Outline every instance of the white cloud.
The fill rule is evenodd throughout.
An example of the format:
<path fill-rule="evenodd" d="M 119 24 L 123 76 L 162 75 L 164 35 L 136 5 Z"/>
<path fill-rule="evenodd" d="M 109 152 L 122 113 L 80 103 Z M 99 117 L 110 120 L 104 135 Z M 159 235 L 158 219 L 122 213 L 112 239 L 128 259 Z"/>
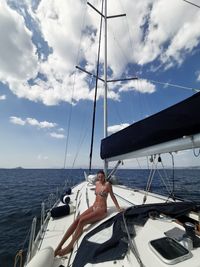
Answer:
<path fill-rule="evenodd" d="M 62 128 L 57 129 L 58 132 L 62 132 L 66 131 Z"/>
<path fill-rule="evenodd" d="M 142 64 L 150 62 L 156 58 L 160 58 L 162 63 L 166 63 L 170 67 L 177 63 L 181 65 L 185 58 L 184 56 L 185 52 L 191 52 L 197 45 L 199 41 L 200 35 L 199 25 L 200 21 L 200 10 L 196 8 L 192 8 L 182 1 L 176 0 L 164 1 L 166 0 L 157 0 L 153 5 L 150 15 L 150 21 L 148 29 L 148 33 L 146 36 L 144 50 L 144 55 L 140 62 Z"/>
<path fill-rule="evenodd" d="M 185 53 L 192 52 L 199 42 L 200 38 L 200 31 L 199 27 L 200 17 L 200 9 L 192 7 L 180 0 L 160 0 L 132 1 L 124 0 L 123 4 L 127 17 L 122 23 L 120 20 L 113 20 L 113 27 L 112 25 L 113 34 L 117 42 L 110 41 L 109 49 L 112 58 L 110 58 L 112 68 L 115 73 L 121 72 L 127 65 L 127 63 L 135 63 L 142 65 L 153 62 L 154 60 L 159 59 L 161 65 L 166 64 L 168 67 L 177 64 L 182 64 L 185 58 Z M 126 35 L 123 27 L 125 24 L 128 25 L 126 32 Z M 114 0 L 110 1 L 110 5 L 114 6 Z M 118 46 L 118 50 L 116 47 L 116 42 Z M 118 34 L 114 32 L 118 30 Z"/>
<path fill-rule="evenodd" d="M 34 126 L 38 128 L 43 128 L 44 130 L 44 128 L 48 129 L 53 128 L 57 126 L 57 124 L 55 123 L 44 121 L 39 122 L 39 121 L 34 118 L 27 118 L 24 120 L 22 120 L 22 119 L 18 117 L 13 116 L 11 117 L 10 118 L 10 122 L 14 124 L 23 125 L 23 126 L 25 125 L 29 125 Z"/>
<path fill-rule="evenodd" d="M 26 124 L 26 121 L 22 120 L 21 118 L 13 116 L 10 117 L 10 122 L 14 124 L 21 125 L 22 125 L 22 126 Z"/>
<path fill-rule="evenodd" d="M 5 0 L 1 0 L 0 5 L 0 30 L 1 34 L 0 53 L 0 81 L 8 85 L 11 91 L 18 96 L 37 102 L 41 102 L 46 105 L 56 105 L 63 101 L 76 103 L 81 100 L 93 100 L 94 90 L 88 86 L 88 76 L 84 73 L 77 72 L 77 76 L 73 76 L 77 63 L 77 55 L 79 46 L 81 47 L 78 60 L 86 62 L 86 70 L 95 71 L 97 57 L 99 16 L 90 8 L 84 13 L 87 5 L 85 1 L 77 0 L 41 0 L 37 9 L 32 10 L 33 2 L 24 0 L 24 7 L 33 21 L 33 25 L 37 26 L 37 34 L 41 34 L 42 39 L 51 51 L 48 55 L 42 50 L 43 44 L 40 40 L 36 46 L 32 39 L 34 32 L 27 28 L 22 13 L 25 17 L 26 12 L 17 12 L 9 7 Z M 108 41 L 108 64 L 113 76 L 118 78 L 125 72 L 128 64 L 144 65 L 148 63 L 154 63 L 157 59 L 162 67 L 167 68 L 182 64 L 187 53 L 194 53 L 200 39 L 200 10 L 196 8 L 189 8 L 188 4 L 178 0 L 156 0 L 134 1 L 125 0 L 118 6 L 115 0 L 108 1 L 109 15 L 126 13 L 128 17 L 109 20 L 108 27 L 109 32 Z M 140 83 L 130 82 L 118 92 L 113 85 L 109 87 L 108 97 L 115 100 L 119 100 L 121 91 L 128 91 L 132 88 L 143 93 L 151 93 L 155 91 L 155 86 L 144 80 Z M 101 83 L 97 98 L 102 97 L 103 93 Z M 93 4 L 100 10 L 101 3 L 97 0 Z M 38 73 L 45 77 L 45 81 L 39 77 Z M 84 32 L 80 32 L 84 21 Z M 99 61 L 103 62 L 103 52 Z M 97 30 L 96 35 L 93 30 Z M 35 81 L 30 84 L 30 80 Z"/>
<path fill-rule="evenodd" d="M 108 128 L 108 133 L 111 134 L 112 134 L 125 128 L 129 126 L 131 124 L 126 123 L 122 123 L 122 124 L 110 126 Z"/>
<path fill-rule="evenodd" d="M 40 128 L 52 128 L 56 127 L 57 124 L 55 123 L 44 121 L 40 122 L 33 118 L 27 118 L 26 121 L 27 123 L 33 126 L 36 126 Z"/>
<path fill-rule="evenodd" d="M 41 161 L 45 160 L 45 161 L 49 159 L 48 156 L 45 156 L 41 154 L 40 153 L 37 157 L 38 160 Z"/>
<path fill-rule="evenodd" d="M 27 80 L 36 76 L 38 69 L 38 58 L 36 54 L 36 48 L 33 44 L 31 38 L 32 38 L 32 34 L 25 25 L 24 18 L 15 11 L 10 8 L 4 0 L 0 1 L 0 30 L 1 34 L 0 51 L 0 63 L 1 67 L 0 72 L 0 80 L 4 83 L 10 85 L 10 89 L 17 92 L 17 88 L 12 87 L 13 83 L 18 83 L 18 84 L 26 82 Z"/>
<path fill-rule="evenodd" d="M 57 139 L 64 139 L 65 137 L 65 135 L 54 132 L 50 133 L 50 136 Z"/>
<path fill-rule="evenodd" d="M 140 80 L 132 80 L 126 83 L 127 84 L 122 84 L 120 89 L 121 93 L 123 91 L 128 91 L 132 90 L 141 92 L 142 93 L 151 93 L 155 92 L 156 87 L 155 86 L 155 85 L 148 81 L 143 79 L 138 79 Z"/>
<path fill-rule="evenodd" d="M 6 100 L 6 95 L 0 95 L 0 100 Z"/>

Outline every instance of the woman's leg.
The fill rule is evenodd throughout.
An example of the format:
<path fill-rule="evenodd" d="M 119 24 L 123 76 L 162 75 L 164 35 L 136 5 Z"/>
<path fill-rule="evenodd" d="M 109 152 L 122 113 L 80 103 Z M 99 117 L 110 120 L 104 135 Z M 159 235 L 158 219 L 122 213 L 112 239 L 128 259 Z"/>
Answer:
<path fill-rule="evenodd" d="M 68 253 L 72 250 L 74 244 L 78 239 L 81 235 L 83 231 L 83 227 L 88 224 L 90 224 L 98 221 L 106 217 L 107 214 L 106 214 L 104 210 L 99 209 L 95 211 L 93 211 L 81 217 L 78 224 L 75 232 L 71 241 L 68 245 L 68 246 L 63 249 L 61 249 L 58 253 L 58 255 L 62 256 Z"/>
<path fill-rule="evenodd" d="M 62 239 L 59 244 L 55 250 L 54 254 L 55 256 L 58 255 L 59 249 L 60 251 L 62 247 L 65 242 L 73 233 L 76 229 L 78 225 L 80 219 L 89 213 L 91 213 L 92 210 L 93 212 L 93 208 L 91 207 L 89 208 L 84 212 L 73 222 L 64 235 Z"/>

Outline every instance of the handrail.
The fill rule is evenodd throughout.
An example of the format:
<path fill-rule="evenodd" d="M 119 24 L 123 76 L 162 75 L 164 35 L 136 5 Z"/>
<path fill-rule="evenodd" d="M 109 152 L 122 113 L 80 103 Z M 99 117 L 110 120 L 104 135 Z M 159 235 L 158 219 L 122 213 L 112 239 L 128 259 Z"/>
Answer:
<path fill-rule="evenodd" d="M 43 201 L 41 204 L 41 219 L 40 223 L 41 229 L 43 224 L 44 224 L 45 216 L 45 204 Z"/>
<path fill-rule="evenodd" d="M 32 257 L 33 245 L 35 239 L 36 225 L 37 221 L 37 217 L 34 217 L 32 222 L 31 229 L 30 237 L 29 242 L 27 254 L 27 262 L 29 262 Z"/>
<path fill-rule="evenodd" d="M 59 191 L 57 187 L 57 191 L 56 194 L 51 193 L 48 198 L 47 201 L 48 201 L 49 209 L 45 210 L 45 202 L 42 202 L 41 205 L 41 215 L 40 228 L 36 236 L 36 231 L 37 217 L 34 217 L 32 222 L 30 235 L 27 253 L 26 256 L 26 258 L 25 267 L 31 259 L 32 259 L 34 251 L 34 249 L 40 245 L 39 243 L 42 239 L 42 236 L 45 230 L 45 228 L 47 225 L 48 221 L 50 218 L 50 214 L 49 210 L 57 206 L 60 200 L 59 197 Z M 55 199 L 55 200 L 53 204 L 53 202 L 54 198 Z M 55 197 L 56 197 L 57 197 L 56 200 Z"/>

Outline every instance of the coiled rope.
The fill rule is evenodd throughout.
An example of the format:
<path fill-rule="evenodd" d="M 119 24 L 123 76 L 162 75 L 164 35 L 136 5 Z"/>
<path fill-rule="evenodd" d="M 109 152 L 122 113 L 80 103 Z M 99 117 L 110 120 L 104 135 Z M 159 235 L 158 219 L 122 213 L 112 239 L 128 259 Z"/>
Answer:
<path fill-rule="evenodd" d="M 22 266 L 23 262 L 23 250 L 21 250 L 23 249 L 19 250 L 15 257 L 14 266 L 15 267 L 16 267 L 18 262 L 19 262 L 19 266 L 22 267 L 23 265 Z"/>
<path fill-rule="evenodd" d="M 19 250 L 15 256 L 14 265 L 14 267 L 16 267 L 18 262 L 20 261 L 20 263 L 19 267 L 22 267 L 23 265 L 23 253 L 26 242 L 27 244 L 28 238 L 30 235 L 30 229 L 29 229 L 25 238 L 25 239 L 22 244 L 21 243 L 19 247 L 21 247 L 23 248 Z"/>

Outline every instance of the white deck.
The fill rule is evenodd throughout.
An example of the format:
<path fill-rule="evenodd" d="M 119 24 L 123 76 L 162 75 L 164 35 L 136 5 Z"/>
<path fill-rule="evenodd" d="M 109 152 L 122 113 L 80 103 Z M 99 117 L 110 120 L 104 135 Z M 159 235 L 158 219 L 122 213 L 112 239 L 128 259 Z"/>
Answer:
<path fill-rule="evenodd" d="M 38 251 L 50 246 L 55 249 L 58 243 L 59 243 L 65 232 L 78 214 L 86 210 L 93 203 L 95 198 L 94 191 L 94 186 L 90 185 L 86 181 L 73 188 L 72 193 L 70 196 L 71 200 L 70 204 L 76 208 L 74 213 L 59 219 L 50 219 L 48 226 L 43 239 L 38 249 Z M 185 228 L 171 220 L 156 220 L 148 219 L 144 227 L 140 227 L 134 240 L 141 259 L 145 267 L 166 266 L 170 266 L 160 260 L 152 251 L 149 246 L 149 241 L 161 237 L 165 237 L 164 232 L 173 228 L 174 227 Z M 123 186 L 113 186 L 113 190 L 121 207 L 127 208 L 133 205 L 142 204 L 144 195 L 144 192 L 127 188 Z M 56 257 L 53 261 L 52 267 L 58 267 L 61 265 L 66 266 L 70 266 L 76 254 L 77 248 L 85 234 L 98 225 L 102 223 L 102 221 L 95 224 L 87 226 L 84 232 L 74 248 L 73 253 L 69 254 L 65 257 Z M 132 252 L 129 250 L 124 260 L 120 260 L 96 264 L 87 264 L 86 267 L 93 266 L 122 266 L 140 266 Z M 174 265 L 175 266 L 184 267 L 189 266 L 196 267 L 200 267 L 200 248 L 192 250 L 193 258 L 186 260 Z M 165 202 L 167 198 L 153 194 L 149 194 L 146 203 L 158 203 Z M 103 220 L 106 220 L 117 213 L 116 209 L 109 195 L 108 200 L 108 216 Z"/>

